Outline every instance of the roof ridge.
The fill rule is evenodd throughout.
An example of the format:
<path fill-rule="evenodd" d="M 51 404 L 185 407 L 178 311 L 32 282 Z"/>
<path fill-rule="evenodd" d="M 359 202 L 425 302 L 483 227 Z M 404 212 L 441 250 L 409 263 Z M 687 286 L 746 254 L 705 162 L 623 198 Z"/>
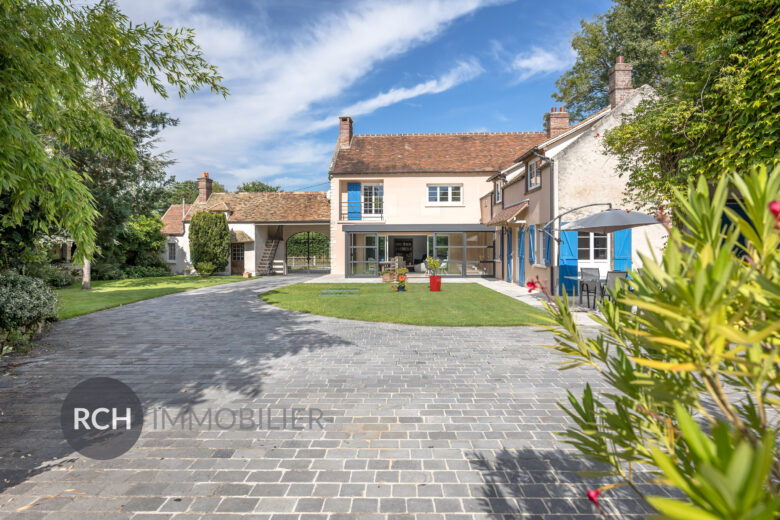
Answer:
<path fill-rule="evenodd" d="M 518 131 L 498 132 L 486 131 L 484 132 L 454 132 L 404 133 L 369 134 L 354 134 L 354 137 L 375 137 L 408 136 L 446 136 L 469 135 L 529 135 L 544 134 L 544 131 Z"/>

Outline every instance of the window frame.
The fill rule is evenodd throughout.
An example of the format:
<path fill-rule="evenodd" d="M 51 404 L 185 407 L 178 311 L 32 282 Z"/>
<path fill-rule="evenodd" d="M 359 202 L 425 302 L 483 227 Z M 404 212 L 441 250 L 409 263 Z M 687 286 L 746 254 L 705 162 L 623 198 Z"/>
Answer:
<path fill-rule="evenodd" d="M 494 184 L 494 204 L 501 204 L 503 201 L 503 184 L 500 180 L 496 180 Z"/>
<path fill-rule="evenodd" d="M 609 233 L 598 233 L 582 231 L 578 232 L 577 255 L 578 262 L 609 262 L 611 253 L 611 243 Z M 580 258 L 580 251 L 585 249 L 581 248 L 579 242 L 582 234 L 587 234 L 588 238 L 588 258 Z M 605 239 L 605 247 L 596 248 L 595 244 L 596 242 L 596 234 Z M 606 254 L 605 258 L 596 258 L 595 253 L 596 249 L 605 250 Z"/>
<path fill-rule="evenodd" d="M 177 246 L 176 242 L 167 242 L 167 250 L 166 261 L 169 263 L 175 263 L 177 260 L 177 256 L 176 252 Z M 170 257 L 173 256 L 173 258 Z"/>
<path fill-rule="evenodd" d="M 539 161 L 537 160 L 526 164 L 526 169 L 527 191 L 529 191 L 541 188 L 542 184 L 542 180 L 541 169 L 539 165 Z"/>
<path fill-rule="evenodd" d="M 383 216 L 384 194 L 383 183 L 379 182 L 374 183 L 361 183 L 361 220 L 375 220 Z M 367 187 L 373 188 L 371 199 L 371 211 L 367 212 L 368 203 L 369 199 L 366 192 Z M 379 194 L 377 194 L 376 188 L 378 188 Z"/>
<path fill-rule="evenodd" d="M 426 184 L 426 206 L 464 206 L 464 189 L 462 183 L 457 183 L 453 184 Z M 453 201 L 453 188 L 459 188 L 459 201 Z M 431 191 L 432 187 L 436 189 L 436 196 L 437 200 L 433 201 L 430 200 Z M 442 189 L 446 187 L 447 201 L 441 201 Z"/>
<path fill-rule="evenodd" d="M 537 224 L 535 227 L 535 248 L 536 250 L 534 266 L 544 268 L 548 267 L 545 260 L 545 237 L 546 233 L 543 224 Z"/>

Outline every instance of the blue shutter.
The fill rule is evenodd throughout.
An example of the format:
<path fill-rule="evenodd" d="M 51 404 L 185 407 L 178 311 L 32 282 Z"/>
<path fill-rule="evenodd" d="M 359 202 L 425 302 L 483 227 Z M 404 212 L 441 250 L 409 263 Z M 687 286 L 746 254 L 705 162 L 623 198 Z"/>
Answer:
<path fill-rule="evenodd" d="M 498 277 L 503 278 L 504 253 L 504 230 L 502 227 L 500 230 L 499 251 L 500 265 L 502 270 Z"/>
<path fill-rule="evenodd" d="M 525 227 L 520 227 L 518 233 L 518 266 L 519 264 L 517 280 L 520 285 L 525 285 Z"/>
<path fill-rule="evenodd" d="M 550 225 L 544 227 L 545 232 L 544 235 L 545 258 L 544 262 L 546 266 L 551 266 L 551 256 L 552 244 L 551 229 Z"/>
<path fill-rule="evenodd" d="M 630 271 L 632 264 L 632 254 L 631 233 L 631 229 L 626 229 L 624 230 L 613 232 L 614 244 L 614 269 L 621 271 Z"/>
<path fill-rule="evenodd" d="M 536 238 L 535 225 L 530 225 L 529 228 L 529 263 L 533 266 L 536 262 L 535 247 Z"/>
<path fill-rule="evenodd" d="M 348 210 L 348 220 L 361 220 L 361 183 L 348 183 L 348 204 L 347 202 Z"/>
<path fill-rule="evenodd" d="M 567 276 L 577 276 L 578 272 L 578 231 L 561 231 L 560 253 L 559 266 L 559 278 L 560 286 L 571 296 L 576 294 L 577 286 L 577 281 L 564 279 Z M 561 222 L 562 226 L 566 222 Z"/>
<path fill-rule="evenodd" d="M 507 231 L 507 281 L 511 283 L 512 281 L 512 272 L 513 268 L 512 261 L 512 239 L 513 229 L 509 228 Z"/>

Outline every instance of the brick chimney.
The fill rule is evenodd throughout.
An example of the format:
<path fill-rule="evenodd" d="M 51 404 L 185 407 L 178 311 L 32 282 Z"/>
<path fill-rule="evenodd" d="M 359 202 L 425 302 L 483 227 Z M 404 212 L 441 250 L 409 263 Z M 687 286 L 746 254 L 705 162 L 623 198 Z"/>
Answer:
<path fill-rule="evenodd" d="M 633 91 L 632 80 L 632 65 L 624 62 L 623 56 L 618 56 L 616 63 L 609 71 L 609 97 L 611 109 L 631 95 Z"/>
<path fill-rule="evenodd" d="M 198 180 L 198 188 L 199 194 L 197 200 L 197 202 L 205 203 L 208 200 L 212 193 L 212 186 L 213 180 L 209 178 L 208 172 L 202 172 L 200 177 Z"/>
<path fill-rule="evenodd" d="M 565 132 L 569 129 L 569 115 L 566 111 L 566 106 L 561 106 L 560 108 L 552 107 L 548 115 L 547 128 L 547 138 L 553 138 Z"/>
<path fill-rule="evenodd" d="M 351 142 L 353 135 L 353 119 L 349 116 L 340 116 L 339 119 L 339 141 L 338 139 L 339 148 L 350 148 Z"/>

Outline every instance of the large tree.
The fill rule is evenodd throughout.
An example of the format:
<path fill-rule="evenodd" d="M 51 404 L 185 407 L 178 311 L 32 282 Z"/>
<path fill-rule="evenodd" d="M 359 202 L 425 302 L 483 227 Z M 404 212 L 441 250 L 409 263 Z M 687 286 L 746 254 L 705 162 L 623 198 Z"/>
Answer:
<path fill-rule="evenodd" d="M 204 87 L 223 95 L 227 94 L 217 70 L 205 60 L 191 29 L 169 28 L 158 23 L 135 25 L 118 10 L 114 2 L 105 0 L 92 5 L 74 4 L 68 0 L 5 0 L 0 5 L 0 149 L 0 196 L 9 198 L 7 209 L 0 217 L 0 226 L 20 225 L 32 210 L 36 210 L 34 229 L 65 228 L 78 244 L 78 256 L 89 260 L 95 251 L 95 222 L 98 215 L 87 174 L 76 167 L 67 150 L 88 149 L 106 156 L 132 161 L 137 158 L 133 140 L 94 99 L 90 88 L 100 82 L 122 102 L 131 107 L 138 106 L 132 91 L 140 83 L 148 85 L 159 95 L 166 97 L 171 86 L 181 96 Z"/>
<path fill-rule="evenodd" d="M 663 55 L 662 72 L 663 82 L 658 85 L 658 96 L 642 102 L 629 120 L 606 135 L 607 151 L 618 155 L 620 173 L 628 176 L 629 197 L 640 205 L 651 206 L 673 200 L 672 189 L 685 187 L 689 179 L 701 173 L 712 182 L 726 171 L 746 172 L 752 163 L 763 162 L 772 165 L 780 162 L 780 16 L 780 1 L 760 2 L 749 0 L 671 0 L 664 3 L 659 25 L 661 35 L 659 55 Z"/>
<path fill-rule="evenodd" d="M 159 209 L 163 213 L 171 204 L 181 204 L 182 200 L 189 204 L 193 203 L 198 196 L 199 191 L 198 182 L 195 180 L 187 180 L 183 181 L 175 181 L 166 186 L 165 193 L 161 201 Z M 226 191 L 225 186 L 215 180 L 212 185 L 212 192 L 217 193 Z"/>
<path fill-rule="evenodd" d="M 278 192 L 282 191 L 281 186 L 276 186 L 270 185 L 258 180 L 241 183 L 237 188 L 237 192 Z"/>
<path fill-rule="evenodd" d="M 633 78 L 636 85 L 648 84 L 655 85 L 659 83 L 661 62 L 656 23 L 662 8 L 658 0 L 615 0 L 613 6 L 605 13 L 590 21 L 582 19 L 580 31 L 573 36 L 571 44 L 576 54 L 576 59 L 571 69 L 565 72 L 556 82 L 557 91 L 552 97 L 558 101 L 565 103 L 573 120 L 579 120 L 608 105 L 608 84 L 609 70 L 621 54 L 627 62 L 633 64 Z"/>

